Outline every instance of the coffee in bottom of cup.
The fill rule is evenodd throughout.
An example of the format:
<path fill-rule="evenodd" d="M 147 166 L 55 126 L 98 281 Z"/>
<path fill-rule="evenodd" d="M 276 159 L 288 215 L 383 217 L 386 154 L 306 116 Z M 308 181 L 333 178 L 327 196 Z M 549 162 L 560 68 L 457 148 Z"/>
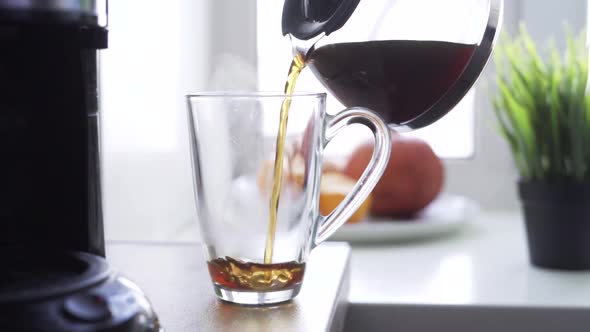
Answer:
<path fill-rule="evenodd" d="M 224 258 L 217 258 L 208 262 L 208 269 L 214 283 L 226 289 L 245 291 L 279 291 L 293 288 L 301 284 L 305 269 L 305 263 L 297 262 L 293 261 L 284 263 L 263 264 L 250 262 L 246 262 L 227 256 Z"/>

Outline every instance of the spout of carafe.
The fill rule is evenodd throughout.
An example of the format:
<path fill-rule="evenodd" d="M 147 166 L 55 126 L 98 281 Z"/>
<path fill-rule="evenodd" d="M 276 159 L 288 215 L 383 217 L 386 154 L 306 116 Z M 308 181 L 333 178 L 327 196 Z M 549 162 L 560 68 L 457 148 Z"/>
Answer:
<path fill-rule="evenodd" d="M 292 53 L 293 57 L 301 57 L 304 61 L 308 59 L 309 55 L 314 51 L 316 43 L 326 35 L 323 33 L 307 40 L 302 40 L 290 34 L 289 35 L 292 47 Z"/>
<path fill-rule="evenodd" d="M 359 4 L 360 0 L 285 0 L 283 9 L 282 24 L 282 29 L 283 35 L 289 34 L 300 40 L 309 40 L 322 34 L 327 35 L 339 29 L 345 24 Z"/>

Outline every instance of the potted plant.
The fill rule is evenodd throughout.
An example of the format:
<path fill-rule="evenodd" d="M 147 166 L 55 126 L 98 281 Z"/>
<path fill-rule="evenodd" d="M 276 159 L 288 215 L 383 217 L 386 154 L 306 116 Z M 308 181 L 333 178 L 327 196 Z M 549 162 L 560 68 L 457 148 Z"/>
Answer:
<path fill-rule="evenodd" d="M 567 48 L 559 50 L 553 45 L 543 57 L 525 29 L 523 26 L 515 37 L 503 40 L 496 51 L 494 61 L 497 67 L 498 92 L 493 101 L 499 131 L 509 144 L 520 175 L 518 190 L 523 209 L 528 242 L 530 259 L 533 265 L 549 268 L 577 270 L 590 268 L 590 98 L 587 92 L 588 58 L 585 35 L 581 34 L 576 37 L 567 32 Z"/>

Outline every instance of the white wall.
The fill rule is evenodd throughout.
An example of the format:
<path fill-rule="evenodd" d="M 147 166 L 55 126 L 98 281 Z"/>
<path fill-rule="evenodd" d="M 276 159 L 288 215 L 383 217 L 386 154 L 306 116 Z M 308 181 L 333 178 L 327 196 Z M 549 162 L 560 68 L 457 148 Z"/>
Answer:
<path fill-rule="evenodd" d="M 110 239 L 129 239 L 162 240 L 172 238 L 174 234 L 183 233 L 182 226 L 194 220 L 194 210 L 186 120 L 186 103 L 184 97 L 187 92 L 205 89 L 209 69 L 211 36 L 209 0 L 173 0 L 164 2 L 155 0 L 119 0 L 110 2 L 109 49 L 102 52 L 102 130 L 103 174 L 106 236 Z"/>
<path fill-rule="evenodd" d="M 110 48 L 103 52 L 103 163 L 105 214 L 107 238 L 114 239 L 170 240 L 196 239 L 195 216 L 186 124 L 184 95 L 190 91 L 225 88 L 247 89 L 256 87 L 256 82 L 249 79 L 256 74 L 256 0 L 169 0 L 165 6 L 157 0 L 118 0 L 110 2 Z M 493 65 L 489 65 L 478 85 L 476 100 L 476 155 L 470 160 L 450 160 L 445 162 L 447 173 L 446 191 L 472 196 L 487 209 L 512 209 L 518 206 L 515 183 L 517 176 L 505 142 L 496 134 L 487 91 L 493 92 Z M 514 30 L 520 17 L 525 19 L 534 37 L 541 41 L 560 29 L 565 18 L 575 30 L 585 25 L 586 2 L 582 0 L 557 1 L 549 0 L 506 0 L 505 29 Z"/>
<path fill-rule="evenodd" d="M 495 130 L 495 121 L 492 114 L 490 95 L 494 93 L 494 66 L 490 62 L 485 73 L 478 83 L 478 95 L 476 99 L 476 154 L 473 159 L 460 161 L 452 160 L 445 162 L 447 173 L 447 179 L 446 190 L 475 198 L 485 209 L 515 209 L 520 205 L 516 190 L 516 183 L 518 176 L 506 143 L 499 136 Z M 559 1 L 549 0 L 505 0 L 504 30 L 514 33 L 517 29 L 519 22 L 524 22 L 532 36 L 541 46 L 551 38 L 555 38 L 558 45 L 564 46 L 563 29 L 565 22 L 575 31 L 582 29 L 585 25 L 587 9 L 586 1 L 582 0 Z"/>

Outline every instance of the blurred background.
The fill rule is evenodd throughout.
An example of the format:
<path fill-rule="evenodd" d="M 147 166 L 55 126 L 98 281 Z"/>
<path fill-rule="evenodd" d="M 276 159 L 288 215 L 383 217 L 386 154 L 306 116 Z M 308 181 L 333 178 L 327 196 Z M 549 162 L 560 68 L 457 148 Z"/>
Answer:
<path fill-rule="evenodd" d="M 119 0 L 110 2 L 109 14 L 110 46 L 101 55 L 102 130 L 105 213 L 107 239 L 134 240 L 186 241 L 197 239 L 188 142 L 185 94 L 201 90 L 239 89 L 246 90 L 282 90 L 290 57 L 290 42 L 280 34 L 281 0 L 169 0 L 164 7 L 159 0 Z M 489 96 L 494 89 L 492 78 L 494 67 L 491 63 L 474 88 L 450 114 L 433 126 L 409 134 L 426 140 L 445 164 L 446 177 L 444 191 L 471 197 L 487 210 L 515 210 L 518 206 L 515 184 L 517 174 L 505 142 L 496 133 Z M 565 22 L 576 32 L 586 26 L 588 7 L 585 0 L 554 1 L 546 0 L 506 0 L 503 30 L 513 32 L 520 21 L 525 22 L 533 38 L 541 44 L 555 36 L 558 46 L 566 43 L 560 38 Z M 363 137 L 363 132 L 340 139 L 328 151 L 335 156 L 346 156 Z M 297 90 L 324 90 L 309 72 L 304 72 Z M 331 97 L 328 101 L 328 112 L 336 112 L 343 107 Z M 436 8 L 425 9 L 425 15 L 436 13 Z M 384 1 L 375 1 L 375 10 L 379 10 Z M 393 6 L 402 5 L 404 0 L 392 0 Z"/>

